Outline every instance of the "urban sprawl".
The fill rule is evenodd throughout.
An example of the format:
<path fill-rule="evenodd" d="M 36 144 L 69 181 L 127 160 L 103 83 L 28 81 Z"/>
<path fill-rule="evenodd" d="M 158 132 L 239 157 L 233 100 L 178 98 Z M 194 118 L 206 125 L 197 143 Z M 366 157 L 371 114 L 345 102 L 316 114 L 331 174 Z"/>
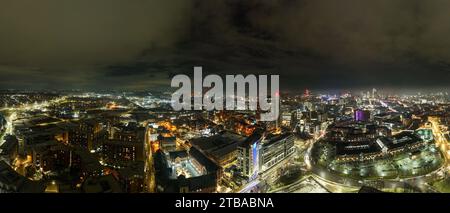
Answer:
<path fill-rule="evenodd" d="M 372 88 L 370 91 L 327 94 L 306 90 L 296 94 L 290 93 L 280 94 L 280 116 L 274 121 L 260 121 L 261 110 L 224 111 L 173 111 L 169 92 L 91 92 L 69 91 L 28 91 L 8 90 L 0 91 L 0 192 L 94 193 L 115 192 L 135 193 L 148 192 L 203 192 L 268 193 L 291 192 L 295 193 L 380 192 L 450 192 L 449 157 L 450 96 L 445 92 L 405 94 L 391 94 Z"/>

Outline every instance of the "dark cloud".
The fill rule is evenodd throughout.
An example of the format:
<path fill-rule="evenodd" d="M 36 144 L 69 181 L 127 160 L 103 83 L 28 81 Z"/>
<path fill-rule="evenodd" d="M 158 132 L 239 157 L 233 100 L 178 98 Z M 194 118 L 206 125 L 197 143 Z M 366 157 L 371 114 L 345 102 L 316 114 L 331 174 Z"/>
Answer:
<path fill-rule="evenodd" d="M 144 49 L 153 46 L 165 47 L 170 46 L 184 36 L 185 28 L 189 23 L 189 2 L 181 0 L 172 1 L 158 0 L 131 0 L 127 1 L 117 0 L 42 0 L 38 1 L 28 0 L 23 1 L 9 0 L 1 0 L 0 13 L 0 62 L 4 64 L 40 66 L 44 67 L 92 65 L 130 61 Z"/>
<path fill-rule="evenodd" d="M 11 84 L 5 79 L 15 79 L 17 83 L 40 87 L 47 85 L 59 87 L 111 88 L 142 89 L 147 87 L 166 85 L 170 83 L 169 77 L 179 73 L 192 73 L 192 66 L 203 66 L 206 73 L 233 74 L 241 73 L 268 74 L 281 74 L 282 86 L 289 88 L 337 88 L 383 86 L 390 87 L 439 87 L 448 85 L 450 57 L 450 2 L 445 0 L 379 0 L 375 1 L 363 0 L 265 0 L 147 0 L 89 0 L 72 1 L 58 0 L 24 1 L 0 0 L 0 64 L 4 64 L 0 75 L 3 86 Z M 31 75 L 33 79 L 19 80 Z"/>

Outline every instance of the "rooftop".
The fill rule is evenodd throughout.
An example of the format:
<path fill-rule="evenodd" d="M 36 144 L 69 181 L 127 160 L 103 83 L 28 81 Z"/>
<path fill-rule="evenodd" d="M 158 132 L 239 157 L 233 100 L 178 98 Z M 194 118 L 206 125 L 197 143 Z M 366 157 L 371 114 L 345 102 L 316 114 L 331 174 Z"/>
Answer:
<path fill-rule="evenodd" d="M 95 177 L 90 177 L 84 182 L 82 186 L 83 192 L 90 193 L 121 193 L 122 191 L 121 187 L 118 181 L 111 175 L 105 175 L 107 176 Z"/>
<path fill-rule="evenodd" d="M 7 188 L 8 191 L 14 192 L 35 193 L 44 192 L 46 186 L 42 182 L 32 181 L 19 174 L 10 167 L 6 162 L 2 161 L 0 161 L 0 184 L 1 188 Z"/>
<path fill-rule="evenodd" d="M 220 158 L 225 155 L 236 150 L 241 143 L 246 140 L 246 137 L 230 132 L 226 131 L 221 133 L 220 133 L 210 137 L 203 137 L 194 139 L 189 142 L 201 151 L 216 158 Z"/>

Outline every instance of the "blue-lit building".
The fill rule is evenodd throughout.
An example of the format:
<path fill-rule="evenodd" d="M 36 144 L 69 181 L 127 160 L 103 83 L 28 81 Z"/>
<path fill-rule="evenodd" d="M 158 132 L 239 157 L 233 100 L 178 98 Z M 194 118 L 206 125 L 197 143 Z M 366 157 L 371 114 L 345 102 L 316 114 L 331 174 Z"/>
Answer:
<path fill-rule="evenodd" d="M 295 150 L 294 143 L 294 136 L 288 133 L 284 134 L 271 135 L 265 136 L 259 132 L 256 132 L 240 145 L 238 149 L 238 166 L 240 170 L 242 175 L 248 177 L 250 180 L 256 178 L 257 176 L 274 167 L 293 154 Z"/>
<path fill-rule="evenodd" d="M 263 136 L 263 130 L 255 130 L 255 132 L 238 146 L 238 167 L 242 175 L 250 178 L 251 179 L 257 176 L 259 172 L 259 146 Z"/>

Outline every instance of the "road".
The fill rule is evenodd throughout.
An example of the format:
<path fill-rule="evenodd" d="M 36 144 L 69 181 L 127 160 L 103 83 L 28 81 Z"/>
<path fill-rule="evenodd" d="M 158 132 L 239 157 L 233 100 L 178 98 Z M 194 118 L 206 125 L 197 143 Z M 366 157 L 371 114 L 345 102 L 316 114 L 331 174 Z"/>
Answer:
<path fill-rule="evenodd" d="M 311 175 L 306 175 L 301 178 L 293 183 L 283 186 L 280 187 L 269 191 L 269 193 L 279 193 L 290 192 L 296 190 L 303 181 L 311 177 Z"/>
<path fill-rule="evenodd" d="M 450 159 L 450 155 L 448 151 L 449 150 L 448 145 L 449 147 L 449 141 L 445 138 L 444 133 L 440 128 L 440 125 L 439 118 L 433 117 L 429 117 L 429 121 L 432 125 L 432 128 L 435 140 L 436 146 L 440 148 L 440 149 L 444 155 L 446 160 L 447 165 L 448 163 L 448 159 Z"/>
<path fill-rule="evenodd" d="M 250 193 L 256 191 L 255 189 L 256 189 L 261 182 L 257 179 L 256 179 L 252 181 L 247 184 L 240 190 L 239 189 L 239 193 Z"/>
<path fill-rule="evenodd" d="M 7 123 L 6 124 L 6 128 L 4 134 L 1 136 L 0 141 L 0 147 L 4 142 L 4 136 L 9 134 L 13 134 L 14 129 L 13 128 L 13 121 L 16 119 L 17 113 L 14 111 L 10 113 L 9 114 L 4 116 L 5 119 Z"/>

